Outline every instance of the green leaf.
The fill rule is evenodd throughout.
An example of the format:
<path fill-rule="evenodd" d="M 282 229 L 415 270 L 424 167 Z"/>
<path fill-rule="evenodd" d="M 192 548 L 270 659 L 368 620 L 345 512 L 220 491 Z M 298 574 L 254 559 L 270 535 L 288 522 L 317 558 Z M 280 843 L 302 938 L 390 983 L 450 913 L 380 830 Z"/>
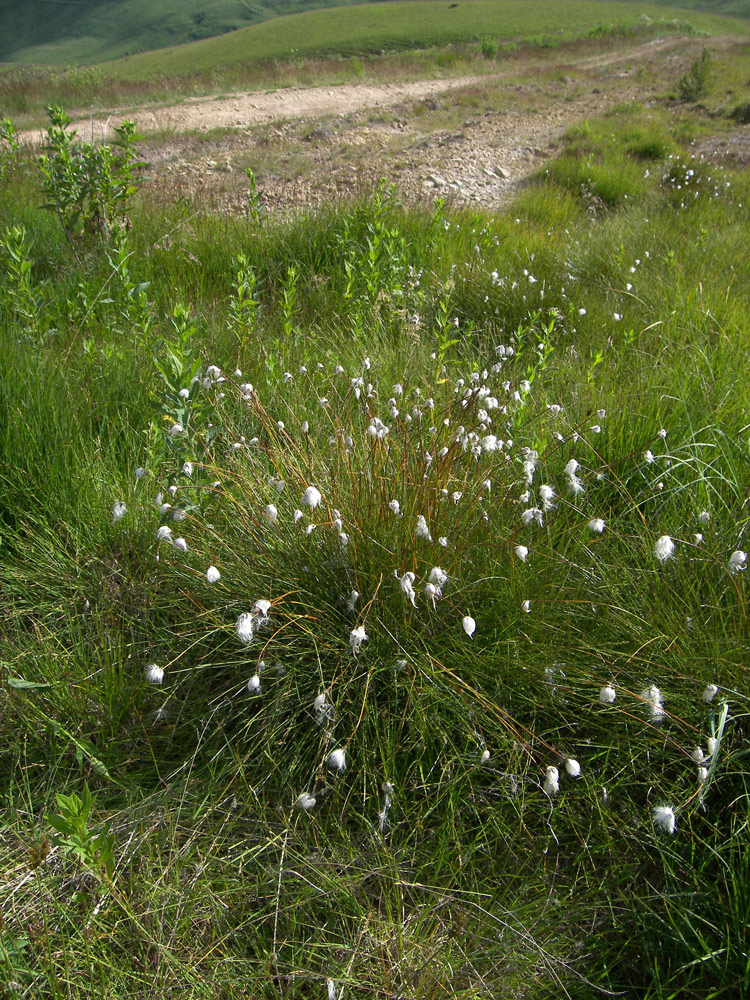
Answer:
<path fill-rule="evenodd" d="M 8 685 L 13 688 L 21 690 L 34 689 L 47 689 L 52 687 L 51 683 L 29 681 L 22 678 L 10 677 L 7 680 Z"/>
<path fill-rule="evenodd" d="M 57 815 L 48 816 L 48 822 L 50 826 L 64 836 L 68 836 L 74 831 L 71 825 L 63 816 Z"/>

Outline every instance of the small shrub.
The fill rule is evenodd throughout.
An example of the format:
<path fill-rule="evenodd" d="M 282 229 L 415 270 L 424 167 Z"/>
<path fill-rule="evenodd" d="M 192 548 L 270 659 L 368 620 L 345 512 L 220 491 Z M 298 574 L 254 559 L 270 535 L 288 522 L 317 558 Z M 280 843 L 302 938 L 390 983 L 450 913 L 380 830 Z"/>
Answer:
<path fill-rule="evenodd" d="M 700 58 L 694 61 L 689 70 L 678 82 L 678 91 L 680 99 L 684 102 L 695 102 L 708 93 L 712 66 L 710 54 L 707 48 L 703 47 Z"/>
<path fill-rule="evenodd" d="M 16 132 L 14 124 L 10 118 L 4 118 L 0 120 L 0 180 L 3 178 L 8 170 L 17 165 L 19 161 L 21 149 L 21 144 Z"/>
<path fill-rule="evenodd" d="M 499 47 L 499 43 L 494 38 L 486 37 L 480 41 L 480 49 L 483 56 L 488 59 L 495 59 L 497 55 Z"/>
<path fill-rule="evenodd" d="M 127 121 L 114 130 L 117 136 L 113 144 L 96 146 L 92 143 L 77 141 L 75 130 L 69 131 L 70 119 L 60 107 L 49 106 L 46 152 L 37 159 L 42 175 L 42 191 L 49 201 L 43 206 L 56 214 L 71 246 L 87 233 L 106 237 L 112 236 L 125 222 L 130 198 L 139 186 L 139 171 L 143 164 L 138 160 L 135 145 L 136 137 L 134 124 Z"/>

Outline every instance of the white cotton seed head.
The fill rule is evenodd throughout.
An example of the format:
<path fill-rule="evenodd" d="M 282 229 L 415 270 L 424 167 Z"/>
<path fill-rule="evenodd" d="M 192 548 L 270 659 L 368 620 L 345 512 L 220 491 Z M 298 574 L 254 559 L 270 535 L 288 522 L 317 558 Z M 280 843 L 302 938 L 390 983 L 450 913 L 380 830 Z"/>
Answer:
<path fill-rule="evenodd" d="M 675 546 L 672 538 L 668 535 L 662 535 L 655 544 L 654 551 L 655 557 L 660 564 L 663 564 L 673 556 L 675 550 Z"/>
<path fill-rule="evenodd" d="M 697 747 L 692 750 L 691 757 L 694 762 L 698 764 L 702 764 L 705 758 L 704 752 L 701 747 Z"/>
<path fill-rule="evenodd" d="M 338 748 L 331 751 L 328 756 L 327 760 L 329 768 L 341 772 L 345 770 L 347 765 L 346 758 L 346 751 L 342 748 Z"/>
<path fill-rule="evenodd" d="M 305 811 L 310 811 L 316 804 L 316 798 L 308 793 L 303 791 L 298 797 L 295 804 L 301 809 Z"/>
<path fill-rule="evenodd" d="M 261 692 L 261 684 L 259 675 L 256 673 L 250 677 L 247 683 L 247 689 L 250 694 L 255 695 L 259 695 Z"/>
<path fill-rule="evenodd" d="M 579 495 L 584 494 L 585 490 L 580 480 L 575 476 L 570 476 L 568 483 L 568 487 L 570 491 L 573 495 Z"/>
<path fill-rule="evenodd" d="M 248 612 L 244 612 L 237 617 L 236 626 L 236 632 L 238 640 L 244 645 L 249 645 L 253 637 L 253 618 L 252 614 Z"/>
<path fill-rule="evenodd" d="M 599 694 L 599 699 L 602 704 L 612 704 L 616 699 L 616 691 L 610 684 L 601 688 Z"/>
<path fill-rule="evenodd" d="M 709 755 L 713 756 L 718 746 L 718 740 L 714 737 L 709 737 L 707 740 L 707 747 Z"/>
<path fill-rule="evenodd" d="M 599 518 L 595 518 L 588 522 L 587 528 L 593 533 L 598 534 L 602 534 L 605 529 L 605 523 L 603 519 Z"/>
<path fill-rule="evenodd" d="M 553 501 L 556 495 L 553 487 L 548 484 L 544 484 L 539 487 L 539 495 L 546 510 L 550 509 L 553 505 Z"/>
<path fill-rule="evenodd" d="M 389 502 L 388 506 L 392 513 L 394 513 L 397 517 L 400 513 L 400 505 L 399 501 L 395 499 Z"/>
<path fill-rule="evenodd" d="M 699 783 L 703 784 L 708 778 L 709 770 L 704 766 L 698 767 L 698 777 Z"/>
<path fill-rule="evenodd" d="M 429 582 L 437 587 L 440 592 L 448 579 L 448 573 L 440 567 L 436 566 L 431 569 L 428 578 Z"/>
<path fill-rule="evenodd" d="M 188 544 L 183 536 L 181 536 L 174 539 L 174 547 L 183 552 L 186 552 L 188 549 Z"/>
<path fill-rule="evenodd" d="M 747 557 L 747 553 L 741 550 L 736 550 L 731 554 L 728 564 L 729 572 L 733 575 L 735 575 L 746 568 Z"/>
<path fill-rule="evenodd" d="M 710 683 L 705 687 L 702 695 L 703 701 L 707 703 L 711 703 L 715 697 L 718 692 L 718 688 L 716 684 Z"/>
<path fill-rule="evenodd" d="M 476 629 L 476 623 L 474 619 L 470 616 L 465 616 L 462 620 L 462 626 L 467 636 L 472 637 Z"/>
<path fill-rule="evenodd" d="M 266 519 L 272 524 L 276 524 L 278 520 L 278 510 L 274 504 L 267 504 L 264 511 Z"/>
<path fill-rule="evenodd" d="M 418 515 L 416 529 L 416 538 L 432 542 L 432 537 L 428 525 L 424 516 L 422 515 Z"/>
<path fill-rule="evenodd" d="M 532 507 L 523 511 L 521 515 L 522 522 L 526 526 L 535 522 L 541 527 L 543 527 L 543 513 L 541 509 L 537 507 Z"/>
<path fill-rule="evenodd" d="M 660 690 L 657 686 L 652 684 L 641 693 L 641 697 L 649 708 L 652 719 L 660 722 L 665 713 L 662 702 L 662 694 Z"/>
<path fill-rule="evenodd" d="M 400 586 L 405 598 L 410 601 L 413 606 L 417 608 L 416 601 L 416 596 L 414 588 L 415 575 L 413 572 L 407 571 L 400 579 Z"/>
<path fill-rule="evenodd" d="M 580 777 L 581 773 L 581 767 L 579 762 L 572 758 L 568 758 L 565 763 L 565 770 L 569 776 L 575 778 Z"/>
<path fill-rule="evenodd" d="M 356 657 L 359 653 L 363 642 L 369 640 L 364 626 L 359 626 L 350 632 L 349 641 L 353 655 Z"/>
<path fill-rule="evenodd" d="M 526 562 L 529 552 L 528 548 L 523 545 L 517 545 L 514 549 L 515 554 L 522 562 Z"/>
<path fill-rule="evenodd" d="M 213 565 L 210 565 L 206 573 L 206 577 L 207 581 L 211 584 L 215 583 L 219 581 L 221 577 L 219 570 Z"/>
<path fill-rule="evenodd" d="M 531 601 L 527 599 L 527 600 L 522 601 L 521 607 L 523 612 L 527 614 L 531 612 Z"/>
<path fill-rule="evenodd" d="M 255 602 L 251 613 L 254 619 L 255 619 L 262 623 L 266 621 L 271 607 L 271 602 L 266 599 L 260 599 Z"/>
<path fill-rule="evenodd" d="M 549 795 L 556 795 L 559 791 L 559 773 L 557 768 L 553 766 L 549 766 L 546 770 L 544 784 L 544 791 Z"/>
<path fill-rule="evenodd" d="M 161 685 L 164 677 L 164 670 L 155 663 L 151 663 L 146 666 L 145 671 L 145 676 L 148 683 L 156 685 Z"/>
<path fill-rule="evenodd" d="M 314 509 L 321 503 L 322 496 L 319 490 L 314 486 L 308 486 L 304 491 L 301 502 L 304 505 Z"/>
<path fill-rule="evenodd" d="M 119 501 L 114 503 L 112 510 L 113 521 L 116 523 L 124 517 L 127 512 L 127 508 L 124 502 Z"/>
<path fill-rule="evenodd" d="M 157 529 L 157 540 L 162 541 L 167 541 L 171 539 L 172 531 L 171 527 L 167 525 L 163 525 Z"/>
<path fill-rule="evenodd" d="M 656 806 L 652 812 L 654 824 L 658 827 L 671 834 L 675 833 L 675 815 L 672 806 Z"/>
<path fill-rule="evenodd" d="M 137 480 L 141 479 L 145 477 L 147 473 L 145 468 L 138 466 L 135 471 L 135 476 Z"/>
<path fill-rule="evenodd" d="M 485 764 L 489 760 L 491 755 L 489 749 L 484 749 L 480 760 L 480 764 Z"/>

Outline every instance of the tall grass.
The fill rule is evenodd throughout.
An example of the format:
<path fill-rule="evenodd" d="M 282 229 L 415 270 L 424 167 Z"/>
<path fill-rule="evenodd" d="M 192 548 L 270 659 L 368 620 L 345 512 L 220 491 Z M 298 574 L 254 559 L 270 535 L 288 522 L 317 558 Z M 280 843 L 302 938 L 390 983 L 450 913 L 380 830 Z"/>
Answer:
<path fill-rule="evenodd" d="M 17 161 L 0 198 L 3 238 L 0 506 L 3 662 L 0 761 L 5 783 L 0 974 L 6 990 L 30 997 L 178 994 L 196 997 L 419 996 L 738 996 L 747 986 L 748 962 L 740 946 L 747 916 L 746 662 L 747 394 L 743 363 L 748 347 L 747 177 L 687 158 L 668 134 L 630 114 L 585 128 L 502 216 L 405 209 L 386 186 L 365 202 L 281 221 L 186 216 L 184 208 L 136 199 L 119 234 L 78 233 L 75 258 L 53 215 L 42 213 L 33 163 Z M 61 793 L 82 792 L 94 792 L 91 832 L 114 835 L 114 870 L 57 837 Z M 22 223 L 36 316 L 20 310 L 5 225 Z M 654 821 L 657 806 L 674 810 L 675 833 Z"/>

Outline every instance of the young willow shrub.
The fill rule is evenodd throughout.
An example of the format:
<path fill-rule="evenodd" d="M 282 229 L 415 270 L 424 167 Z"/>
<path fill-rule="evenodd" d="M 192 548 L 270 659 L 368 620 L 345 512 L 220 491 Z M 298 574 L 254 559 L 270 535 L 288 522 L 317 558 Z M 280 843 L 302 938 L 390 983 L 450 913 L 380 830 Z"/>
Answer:
<path fill-rule="evenodd" d="M 70 119 L 60 106 L 49 106 L 46 151 L 38 159 L 42 177 L 42 191 L 49 201 L 43 206 L 56 214 L 67 238 L 73 246 L 85 236 L 97 236 L 106 242 L 126 224 L 126 215 L 130 199 L 139 186 L 139 172 L 144 164 L 139 160 L 135 144 L 138 138 L 133 122 L 127 121 L 115 129 L 116 139 L 112 144 L 96 145 L 92 142 L 78 141 L 76 130 L 69 130 Z"/>

